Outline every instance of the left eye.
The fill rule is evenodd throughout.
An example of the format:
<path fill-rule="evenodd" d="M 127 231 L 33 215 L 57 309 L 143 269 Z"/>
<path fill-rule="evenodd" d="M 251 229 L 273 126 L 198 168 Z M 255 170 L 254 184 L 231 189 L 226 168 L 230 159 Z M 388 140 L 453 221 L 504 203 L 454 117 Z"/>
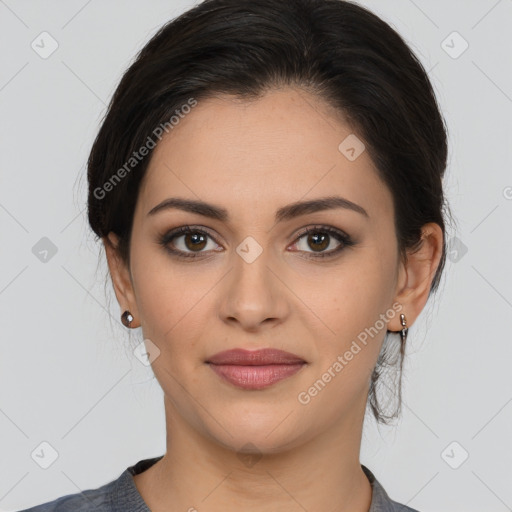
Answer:
<path fill-rule="evenodd" d="M 344 247 L 353 245 L 351 239 L 346 235 L 330 228 L 320 226 L 307 229 L 306 231 L 299 235 L 294 245 L 299 246 L 299 249 L 305 252 L 313 253 L 313 257 L 326 257 L 340 252 Z M 337 247 L 332 248 L 333 239 L 338 242 Z M 304 241 L 301 249 L 300 242 L 303 238 Z M 312 248 L 314 251 L 308 251 L 307 248 Z M 330 246 L 331 250 L 327 251 L 327 250 Z"/>
<path fill-rule="evenodd" d="M 311 232 L 301 236 L 298 240 L 305 240 L 304 247 L 300 250 L 307 250 L 307 247 L 313 247 L 315 250 L 312 252 L 320 252 L 327 249 L 331 244 L 332 246 L 333 239 L 332 235 L 325 232 L 321 232 L 317 231 L 312 233 Z M 300 248 L 300 244 L 297 244 L 299 248 Z"/>

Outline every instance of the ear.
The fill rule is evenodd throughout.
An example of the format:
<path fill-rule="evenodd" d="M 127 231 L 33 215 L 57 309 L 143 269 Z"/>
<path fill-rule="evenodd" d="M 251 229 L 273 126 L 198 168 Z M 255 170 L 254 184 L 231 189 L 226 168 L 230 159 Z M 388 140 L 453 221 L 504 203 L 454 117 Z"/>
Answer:
<path fill-rule="evenodd" d="M 421 244 L 418 249 L 407 254 L 407 261 L 400 264 L 398 283 L 394 301 L 399 302 L 403 307 L 401 311 L 406 317 L 407 327 L 411 326 L 423 309 L 428 299 L 430 288 L 442 255 L 443 243 L 443 233 L 441 227 L 436 223 L 427 223 L 422 228 Z M 399 314 L 389 322 L 388 329 L 392 331 L 398 331 L 402 329 Z"/>
<path fill-rule="evenodd" d="M 119 238 L 114 232 L 110 232 L 107 236 L 102 238 L 105 249 L 107 261 L 115 293 L 122 312 L 128 309 L 134 318 L 131 327 L 135 328 L 140 326 L 139 316 L 130 272 L 128 267 L 119 254 L 118 248 Z"/>

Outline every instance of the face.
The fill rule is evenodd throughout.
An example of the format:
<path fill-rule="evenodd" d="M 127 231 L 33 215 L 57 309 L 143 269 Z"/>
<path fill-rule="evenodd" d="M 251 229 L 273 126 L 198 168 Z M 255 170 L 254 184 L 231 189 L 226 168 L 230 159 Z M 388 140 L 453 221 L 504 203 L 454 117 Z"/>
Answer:
<path fill-rule="evenodd" d="M 249 442 L 268 453 L 294 447 L 326 432 L 342 429 L 364 412 L 369 383 L 390 319 L 397 325 L 396 294 L 402 273 L 398 255 L 391 193 L 378 176 L 367 151 L 352 152 L 340 143 L 353 134 L 349 126 L 319 99 L 304 92 L 289 88 L 271 92 L 255 102 L 244 102 L 226 96 L 200 101 L 156 147 L 140 190 L 134 218 L 130 258 L 132 310 L 144 334 L 161 352 L 151 365 L 165 395 L 167 412 L 208 438 L 235 450 Z M 238 348 L 253 350 L 272 347 L 295 355 L 306 363 L 290 376 L 259 389 L 245 389 L 221 377 L 207 361 L 218 352 Z M 162 207 L 149 213 L 170 198 L 205 202 L 226 214 L 215 217 L 174 207 Z M 345 199 L 324 209 L 314 206 L 290 209 L 289 205 L 328 197 Z M 176 233 L 177 228 L 190 227 L 189 233 Z"/>

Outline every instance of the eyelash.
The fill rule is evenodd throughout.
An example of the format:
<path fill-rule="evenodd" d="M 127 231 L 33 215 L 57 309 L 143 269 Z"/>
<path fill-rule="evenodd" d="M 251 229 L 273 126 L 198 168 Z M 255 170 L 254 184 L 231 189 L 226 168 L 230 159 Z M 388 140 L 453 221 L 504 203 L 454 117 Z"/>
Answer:
<path fill-rule="evenodd" d="M 327 226 L 319 225 L 315 225 L 300 232 L 297 236 L 293 244 L 297 243 L 303 237 L 312 233 L 323 233 L 333 237 L 343 245 L 329 252 L 311 253 L 314 256 L 305 256 L 306 259 L 313 259 L 334 257 L 346 248 L 355 245 L 355 242 L 347 235 L 341 231 Z M 197 228 L 188 225 L 177 228 L 166 233 L 160 237 L 159 244 L 172 255 L 184 259 L 191 258 L 193 259 L 201 257 L 203 253 L 199 252 L 195 253 L 189 253 L 174 249 L 169 246 L 170 242 L 182 235 L 191 233 L 196 234 L 202 234 L 216 241 L 211 234 L 203 229 Z"/>

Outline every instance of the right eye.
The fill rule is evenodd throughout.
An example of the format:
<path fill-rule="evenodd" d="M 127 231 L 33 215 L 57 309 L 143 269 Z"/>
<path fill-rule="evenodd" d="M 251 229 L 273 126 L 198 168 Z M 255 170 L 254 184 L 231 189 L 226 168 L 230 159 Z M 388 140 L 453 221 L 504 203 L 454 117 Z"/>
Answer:
<path fill-rule="evenodd" d="M 191 226 L 182 226 L 166 233 L 160 238 L 159 243 L 174 256 L 186 258 L 195 258 L 208 251 L 203 250 L 208 247 L 208 238 L 214 239 L 207 231 Z M 209 250 L 218 250 L 213 248 Z"/>

